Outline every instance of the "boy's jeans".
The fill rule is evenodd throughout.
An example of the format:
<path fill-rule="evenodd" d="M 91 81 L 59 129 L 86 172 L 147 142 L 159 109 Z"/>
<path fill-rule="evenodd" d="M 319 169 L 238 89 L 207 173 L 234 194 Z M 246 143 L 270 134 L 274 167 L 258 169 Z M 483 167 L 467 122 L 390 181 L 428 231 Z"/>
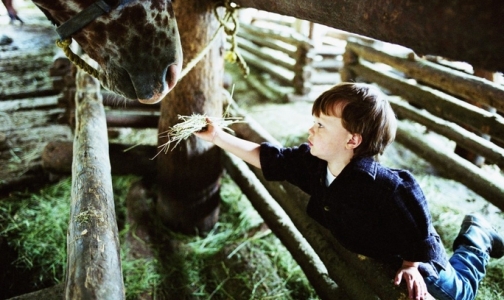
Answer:
<path fill-rule="evenodd" d="M 442 300 L 459 300 L 474 299 L 477 292 L 479 283 L 485 275 L 485 267 L 489 260 L 489 255 L 476 248 L 462 245 L 456 250 L 451 258 L 445 270 L 440 269 L 438 278 L 431 276 L 424 278 L 429 292 L 433 297 Z"/>

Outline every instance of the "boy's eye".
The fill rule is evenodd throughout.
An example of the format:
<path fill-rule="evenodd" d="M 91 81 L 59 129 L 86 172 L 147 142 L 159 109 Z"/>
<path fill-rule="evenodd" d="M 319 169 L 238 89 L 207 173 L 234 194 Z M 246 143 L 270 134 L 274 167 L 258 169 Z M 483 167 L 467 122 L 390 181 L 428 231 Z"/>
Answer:
<path fill-rule="evenodd" d="M 323 128 L 324 127 L 321 123 L 317 123 L 318 128 Z"/>

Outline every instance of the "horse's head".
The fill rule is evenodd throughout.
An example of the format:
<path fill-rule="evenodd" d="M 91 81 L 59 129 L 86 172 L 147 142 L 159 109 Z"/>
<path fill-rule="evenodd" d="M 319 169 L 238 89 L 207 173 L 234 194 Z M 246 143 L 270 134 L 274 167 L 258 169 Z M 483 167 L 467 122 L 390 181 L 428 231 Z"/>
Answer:
<path fill-rule="evenodd" d="M 182 53 L 178 29 L 172 6 L 171 0 L 36 0 L 32 1 L 59 27 L 57 31 L 62 38 L 72 37 L 91 58 L 97 61 L 101 68 L 100 80 L 106 88 L 127 98 L 136 99 L 142 103 L 151 104 L 159 102 L 176 84 L 180 74 L 182 65 Z"/>

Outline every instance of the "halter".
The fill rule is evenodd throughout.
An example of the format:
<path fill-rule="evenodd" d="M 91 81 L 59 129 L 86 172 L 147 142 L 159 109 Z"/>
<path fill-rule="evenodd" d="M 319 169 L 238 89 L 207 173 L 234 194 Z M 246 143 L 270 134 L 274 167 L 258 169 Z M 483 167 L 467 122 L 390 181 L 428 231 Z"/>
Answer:
<path fill-rule="evenodd" d="M 70 38 L 71 35 L 80 30 L 98 17 L 106 13 L 110 12 L 111 6 L 103 0 L 98 0 L 92 4 L 56 28 L 56 31 L 60 37 L 61 40 L 66 40 L 64 39 Z"/>
<path fill-rule="evenodd" d="M 56 28 L 56 31 L 61 38 L 56 41 L 56 45 L 61 48 L 70 61 L 94 77 L 99 79 L 99 71 L 92 67 L 78 56 L 71 51 L 70 46 L 72 41 L 71 36 L 72 35 L 100 16 L 111 11 L 112 7 L 103 0 L 97 0 L 89 6 L 72 17 Z M 117 6 L 123 5 L 132 0 L 119 0 Z"/>
<path fill-rule="evenodd" d="M 61 38 L 56 41 L 56 45 L 61 48 L 70 61 L 95 78 L 99 79 L 100 72 L 88 64 L 70 49 L 70 45 L 72 41 L 71 35 L 80 30 L 98 17 L 111 11 L 112 7 L 103 0 L 98 0 L 56 28 L 56 31 Z M 212 43 L 215 39 L 223 27 L 227 35 L 231 36 L 231 48 L 226 54 L 225 59 L 232 63 L 237 62 L 245 76 L 249 74 L 249 69 L 241 55 L 238 53 L 237 44 L 235 37 L 238 30 L 238 22 L 236 18 L 235 12 L 239 7 L 231 4 L 231 0 L 224 0 L 224 3 L 216 3 L 214 10 L 215 15 L 220 25 L 209 43 L 194 59 L 190 61 L 182 71 L 179 81 L 200 61 L 209 50 Z M 224 6 L 226 9 L 225 17 L 221 18 L 216 11 L 218 6 Z M 118 7 L 133 0 L 118 0 Z M 225 23 L 231 20 L 234 26 L 230 27 Z"/>

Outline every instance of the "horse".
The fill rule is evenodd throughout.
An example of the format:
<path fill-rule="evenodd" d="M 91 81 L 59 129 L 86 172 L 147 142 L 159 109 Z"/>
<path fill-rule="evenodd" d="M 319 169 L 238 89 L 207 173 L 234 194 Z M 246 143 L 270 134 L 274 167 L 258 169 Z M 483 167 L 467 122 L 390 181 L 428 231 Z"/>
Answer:
<path fill-rule="evenodd" d="M 171 0 L 33 0 L 32 2 L 42 11 L 55 26 L 60 37 L 60 41 L 74 39 L 87 55 L 98 63 L 101 69 L 98 73 L 98 79 L 105 88 L 128 99 L 137 99 L 140 103 L 151 104 L 159 102 L 175 87 L 181 72 L 183 59 L 180 38 Z"/>
<path fill-rule="evenodd" d="M 18 21 L 22 24 L 24 23 L 22 19 L 18 16 L 17 12 L 13 5 L 12 0 L 2 0 L 2 2 L 4 5 L 7 11 L 8 15 L 10 19 L 10 23 L 12 24 L 16 21 Z"/>

